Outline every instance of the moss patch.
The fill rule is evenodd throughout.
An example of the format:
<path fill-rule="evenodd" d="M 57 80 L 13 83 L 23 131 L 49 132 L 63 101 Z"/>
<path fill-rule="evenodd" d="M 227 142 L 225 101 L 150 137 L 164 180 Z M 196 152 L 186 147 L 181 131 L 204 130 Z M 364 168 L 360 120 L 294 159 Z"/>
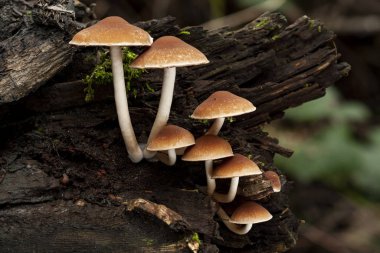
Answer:
<path fill-rule="evenodd" d="M 179 33 L 179 35 L 190 35 L 191 34 L 190 31 L 185 30 L 181 30 Z"/>
<path fill-rule="evenodd" d="M 94 68 L 92 72 L 83 79 L 84 83 L 88 86 L 84 89 L 85 95 L 85 101 L 89 102 L 94 99 L 95 91 L 95 87 L 98 85 L 103 85 L 108 84 L 113 82 L 112 65 L 110 55 L 108 51 L 100 51 L 100 60 L 98 64 Z M 132 81 L 140 77 L 145 70 L 141 69 L 134 69 L 129 67 L 130 63 L 138 56 L 128 48 L 126 47 L 122 49 L 123 59 L 123 65 L 127 94 L 132 94 L 135 98 L 137 95 L 137 88 L 132 85 Z M 155 91 L 146 83 L 146 88 L 151 92 Z"/>
<path fill-rule="evenodd" d="M 254 27 L 256 28 L 254 29 L 258 29 L 263 27 L 269 23 L 270 22 L 270 18 L 266 17 L 263 18 L 256 23 Z"/>
<path fill-rule="evenodd" d="M 281 36 L 279 35 L 274 35 L 274 37 L 273 35 L 271 39 L 274 41 L 275 41 L 281 38 Z"/>

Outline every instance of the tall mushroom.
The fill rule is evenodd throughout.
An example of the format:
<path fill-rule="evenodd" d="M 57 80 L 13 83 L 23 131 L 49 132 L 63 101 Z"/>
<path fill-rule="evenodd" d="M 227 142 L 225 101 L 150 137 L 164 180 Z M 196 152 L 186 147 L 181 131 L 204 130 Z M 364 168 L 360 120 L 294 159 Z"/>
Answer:
<path fill-rule="evenodd" d="M 207 184 L 207 191 L 208 195 L 212 195 L 215 190 L 216 185 L 215 180 L 211 178 L 213 167 L 213 160 L 233 156 L 233 152 L 231 146 L 227 141 L 220 137 L 212 135 L 205 135 L 195 140 L 195 145 L 188 148 L 183 155 L 182 160 L 187 161 L 205 161 L 205 165 Z"/>
<path fill-rule="evenodd" d="M 112 68 L 114 88 L 115 101 L 119 124 L 121 131 L 130 159 L 134 162 L 139 162 L 143 157 L 142 151 L 138 144 L 132 125 L 129 113 L 127 97 L 125 85 L 121 46 L 148 46 L 152 44 L 153 40 L 148 33 L 141 29 L 130 24 L 122 18 L 114 16 L 110 16 L 100 21 L 94 25 L 83 30 L 77 33 L 69 43 L 74 45 L 85 46 L 109 46 L 112 64 Z"/>
<path fill-rule="evenodd" d="M 240 154 L 236 154 L 232 157 L 228 158 L 213 170 L 212 179 L 216 179 L 231 178 L 230 188 L 227 194 L 222 194 L 214 192 L 212 196 L 217 202 L 223 203 L 227 203 L 233 201 L 236 195 L 239 181 L 239 177 L 257 175 L 262 173 L 258 166 L 251 160 L 244 156 Z"/>
<path fill-rule="evenodd" d="M 206 134 L 217 135 L 222 127 L 226 117 L 231 117 L 255 111 L 256 107 L 252 103 L 246 99 L 233 94 L 227 91 L 216 91 L 211 95 L 196 108 L 190 118 L 199 119 L 216 119 L 212 125 L 209 129 Z"/>
<path fill-rule="evenodd" d="M 168 154 L 158 153 L 158 159 L 167 165 L 171 166 L 175 164 L 176 160 L 176 154 L 175 149 L 187 147 L 196 144 L 193 135 L 187 130 L 181 127 L 174 125 L 165 125 L 161 130 L 148 144 L 146 148 L 150 151 L 166 151 L 167 149 Z"/>
<path fill-rule="evenodd" d="M 138 57 L 131 63 L 130 67 L 135 68 L 164 68 L 164 74 L 160 100 L 156 117 L 147 142 L 148 144 L 167 123 L 169 117 L 172 101 L 174 89 L 176 71 L 176 67 L 190 66 L 204 64 L 209 62 L 205 55 L 197 49 L 192 46 L 173 36 L 163 36 L 156 40 L 151 46 L 151 47 Z M 152 158 L 156 153 L 144 149 L 144 158 Z"/>
<path fill-rule="evenodd" d="M 247 233 L 251 230 L 253 224 L 258 223 L 264 222 L 270 220 L 273 216 L 269 212 L 269 211 L 260 205 L 252 201 L 242 203 L 232 214 L 230 218 L 225 211 L 221 207 L 217 210 L 217 214 L 221 219 L 226 226 L 233 232 L 240 235 L 243 235 Z"/>

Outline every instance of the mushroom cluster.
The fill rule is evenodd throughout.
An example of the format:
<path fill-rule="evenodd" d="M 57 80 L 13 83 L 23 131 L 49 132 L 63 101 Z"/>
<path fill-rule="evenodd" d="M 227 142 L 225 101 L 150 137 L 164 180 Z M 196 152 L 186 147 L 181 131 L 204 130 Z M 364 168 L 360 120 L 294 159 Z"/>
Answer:
<path fill-rule="evenodd" d="M 173 36 L 163 36 L 154 41 L 148 33 L 119 17 L 108 17 L 89 27 L 77 33 L 70 42 L 70 44 L 82 46 L 110 46 L 115 101 L 120 129 L 130 160 L 135 163 L 139 162 L 144 158 L 150 160 L 155 158 L 167 165 L 171 166 L 175 164 L 177 154 L 183 154 L 182 161 L 204 161 L 207 184 L 207 194 L 218 203 L 229 203 L 235 200 L 239 183 L 239 178 L 249 176 L 262 174 L 264 178 L 270 182 L 275 193 L 281 190 L 281 181 L 277 174 L 272 171 L 262 172 L 255 162 L 243 155 L 234 153 L 229 143 L 221 137 L 217 136 L 222 127 L 226 117 L 232 117 L 255 111 L 256 107 L 248 100 L 226 91 L 217 91 L 212 94 L 194 110 L 190 118 L 215 121 L 205 134 L 195 140 L 193 135 L 187 130 L 178 126 L 168 124 L 174 89 L 176 71 L 177 67 L 205 64 L 209 62 L 205 55 L 196 48 Z M 129 113 L 122 58 L 122 47 L 128 46 L 151 46 L 130 64 L 130 68 L 162 68 L 164 71 L 161 95 L 156 117 L 146 144 L 139 144 L 136 138 Z M 217 214 L 230 230 L 238 234 L 244 234 L 250 231 L 252 224 L 269 220 L 273 217 L 266 209 L 257 203 L 249 201 L 239 206 L 229 217 L 220 206 Z M 217 179 L 230 179 L 229 191 L 225 195 L 215 191 Z M 214 160 L 225 159 L 215 169 L 213 168 Z"/>
<path fill-rule="evenodd" d="M 114 95 L 119 124 L 123 138 L 130 160 L 135 163 L 140 162 L 143 158 L 150 159 L 157 155 L 156 148 L 149 144 L 160 135 L 160 131 L 164 131 L 163 135 L 169 131 L 166 127 L 169 117 L 175 83 L 176 67 L 204 64 L 209 62 L 205 55 L 197 49 L 177 38 L 173 36 L 164 36 L 154 41 L 148 33 L 140 28 L 132 25 L 120 17 L 112 16 L 104 19 L 93 25 L 78 32 L 69 43 L 73 45 L 84 46 L 109 46 L 112 64 L 112 71 L 114 87 Z M 127 95 L 125 85 L 123 64 L 121 47 L 126 47 L 128 46 L 149 46 L 151 47 L 134 60 L 130 65 L 131 68 L 164 68 L 164 74 L 160 101 L 156 117 L 148 139 L 147 144 L 138 144 L 133 128 L 128 108 Z M 175 162 L 175 154 L 170 149 L 166 149 L 168 153 L 168 157 L 163 156 L 160 152 L 157 158 L 167 164 L 172 166 Z M 181 138 L 182 131 L 174 131 L 179 134 L 178 138 Z M 168 129 L 173 129 L 172 125 Z"/>
<path fill-rule="evenodd" d="M 237 193 L 239 182 L 239 178 L 248 176 L 261 175 L 268 181 L 270 181 L 274 192 L 280 191 L 281 185 L 280 179 L 276 173 L 272 171 L 262 172 L 255 162 L 241 154 L 234 154 L 229 143 L 221 137 L 217 136 L 223 125 L 225 118 L 236 116 L 255 111 L 256 107 L 251 102 L 228 91 L 216 91 L 211 95 L 195 109 L 191 117 L 195 119 L 208 120 L 214 119 L 214 122 L 204 135 L 195 140 L 195 145 L 191 146 L 185 150 L 182 160 L 187 161 L 205 161 L 205 171 L 207 183 L 207 194 L 218 203 L 229 203 L 234 201 Z M 248 201 L 237 207 L 230 218 L 219 204 L 217 214 L 221 219 L 228 229 L 237 234 L 247 234 L 251 229 L 253 224 L 270 220 L 273 216 L 264 207 L 252 201 Z M 230 184 L 228 192 L 225 195 L 215 191 L 217 179 L 230 179 Z M 213 161 L 217 159 L 224 159 L 214 170 L 213 166 Z"/>

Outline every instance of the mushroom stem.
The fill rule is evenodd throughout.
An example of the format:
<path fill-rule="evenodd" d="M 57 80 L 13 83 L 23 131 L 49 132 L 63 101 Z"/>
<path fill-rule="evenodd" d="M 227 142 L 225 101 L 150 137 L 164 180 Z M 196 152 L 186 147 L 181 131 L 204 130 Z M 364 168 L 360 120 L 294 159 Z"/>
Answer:
<path fill-rule="evenodd" d="M 237 234 L 242 235 L 246 234 L 247 233 L 251 230 L 252 226 L 252 223 L 243 225 L 239 225 L 229 222 L 230 218 L 220 206 L 217 211 L 217 214 L 226 226 L 228 229 Z"/>
<path fill-rule="evenodd" d="M 176 154 L 175 149 L 170 149 L 167 154 L 162 152 L 157 152 L 156 156 L 160 161 L 169 166 L 173 166 L 175 164 L 176 160 Z"/>
<path fill-rule="evenodd" d="M 212 179 L 211 177 L 213 169 L 213 160 L 206 160 L 205 163 L 205 167 L 207 183 L 207 192 L 210 197 L 214 192 L 216 187 L 215 179 Z"/>
<path fill-rule="evenodd" d="M 222 127 L 225 120 L 225 117 L 220 117 L 222 118 L 216 118 L 213 123 L 212 125 L 206 133 L 206 135 L 218 135 L 218 134 Z"/>
<path fill-rule="evenodd" d="M 184 153 L 186 149 L 187 148 L 189 147 L 182 147 L 184 148 L 179 148 L 175 150 L 176 154 L 182 156 Z"/>
<path fill-rule="evenodd" d="M 164 68 L 164 74 L 160 100 L 158 109 L 155 120 L 150 133 L 147 143 L 149 143 L 157 134 L 167 123 L 169 117 L 172 101 L 174 90 L 175 79 L 176 73 L 176 68 L 174 67 Z M 157 152 L 148 151 L 146 148 L 144 151 L 144 158 L 149 159 L 153 157 Z"/>
<path fill-rule="evenodd" d="M 229 190 L 227 194 L 222 194 L 215 192 L 214 192 L 212 196 L 217 202 L 224 203 L 228 203 L 233 201 L 236 195 L 239 181 L 239 177 L 235 177 L 231 178 L 231 181 Z"/>
<path fill-rule="evenodd" d="M 128 108 L 128 104 L 126 90 L 125 86 L 123 65 L 121 47 L 119 46 L 110 46 L 110 52 L 112 64 L 112 68 L 114 88 L 114 93 L 116 108 L 119 124 L 126 148 L 130 158 L 132 162 L 137 163 L 142 160 L 143 156 L 142 150 L 140 148 L 138 143 L 133 129 L 129 112 Z"/>

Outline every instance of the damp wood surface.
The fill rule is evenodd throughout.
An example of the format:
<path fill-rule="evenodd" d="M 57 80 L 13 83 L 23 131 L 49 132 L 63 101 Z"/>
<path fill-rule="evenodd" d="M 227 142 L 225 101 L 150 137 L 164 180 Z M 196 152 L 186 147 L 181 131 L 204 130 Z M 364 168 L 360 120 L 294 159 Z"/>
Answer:
<path fill-rule="evenodd" d="M 131 163 L 128 159 L 118 126 L 112 92 L 112 84 L 96 87 L 94 102 L 85 103 L 83 90 L 85 86 L 81 80 L 95 65 L 97 48 L 68 47 L 68 42 L 81 24 L 68 12 L 58 20 L 45 6 L 36 4 L 25 6 L 21 0 L 11 4 L 0 0 L 0 10 L 15 9 L 8 17 L 2 13 L 0 56 L 0 212 L 0 252 L 191 252 L 192 247 L 208 252 L 284 252 L 296 244 L 299 221 L 292 212 L 286 195 L 291 194 L 291 188 L 285 177 L 281 175 L 284 191 L 280 193 L 272 193 L 269 182 L 260 175 L 241 179 L 237 200 L 223 208 L 230 212 L 245 199 L 255 200 L 269 210 L 274 217 L 271 221 L 256 225 L 247 235 L 239 236 L 229 232 L 215 215 L 216 205 L 205 193 L 205 177 L 202 163 L 177 162 L 173 167 L 144 161 L 138 164 Z M 221 132 L 221 136 L 229 140 L 235 152 L 251 156 L 261 169 L 281 172 L 273 163 L 274 155 L 291 156 L 292 151 L 279 145 L 277 140 L 261 130 L 261 126 L 283 116 L 286 109 L 323 96 L 327 88 L 349 73 L 350 65 L 339 60 L 340 55 L 334 43 L 334 33 L 317 21 L 305 16 L 291 24 L 279 13 L 263 14 L 243 27 L 207 31 L 199 27 L 178 27 L 174 18 L 170 17 L 137 23 L 156 39 L 164 35 L 174 35 L 194 46 L 206 54 L 211 64 L 177 69 L 175 94 L 169 122 L 185 127 L 198 137 L 204 133 L 210 123 L 191 120 L 189 116 L 198 104 L 216 90 L 227 90 L 250 100 L 257 108 L 255 112 L 235 118 L 234 122 L 227 122 Z M 137 97 L 129 96 L 130 113 L 139 142 L 146 141 L 157 108 L 162 78 L 162 70 L 149 70 L 133 83 L 134 87 L 143 87 L 148 83 L 155 91 L 137 88 Z M 28 9 L 35 18 L 31 21 L 16 11 L 29 14 Z M 218 190 L 224 191 L 228 183 L 222 181 Z M 144 48 L 132 48 L 137 54 Z M 197 244 L 196 235 L 200 237 L 201 243 Z M 44 1 L 52 5 L 58 1 Z"/>

